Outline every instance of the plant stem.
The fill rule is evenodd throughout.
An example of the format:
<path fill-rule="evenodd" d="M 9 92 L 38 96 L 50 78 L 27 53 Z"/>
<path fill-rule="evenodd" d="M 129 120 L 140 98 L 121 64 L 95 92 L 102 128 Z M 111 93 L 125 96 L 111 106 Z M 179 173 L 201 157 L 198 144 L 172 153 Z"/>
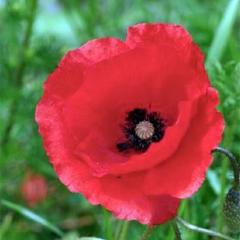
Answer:
<path fill-rule="evenodd" d="M 172 220 L 172 224 L 175 234 L 175 239 L 178 240 L 182 240 L 181 233 L 180 229 L 179 228 L 176 220 L 174 220 L 173 222 Z"/>
<path fill-rule="evenodd" d="M 8 213 L 2 220 L 2 222 L 0 226 L 0 239 L 4 239 L 4 236 L 7 231 L 11 229 L 11 225 L 13 218 L 13 217 L 12 213 Z"/>
<path fill-rule="evenodd" d="M 124 221 L 122 225 L 121 230 L 119 235 L 119 239 L 117 240 L 123 240 L 128 239 L 126 237 L 129 224 L 129 222 L 128 221 Z"/>
<path fill-rule="evenodd" d="M 147 240 L 147 239 L 150 235 L 151 234 L 154 227 L 152 226 L 148 226 L 147 228 L 141 237 L 140 240 Z"/>
<path fill-rule="evenodd" d="M 103 209 L 104 225 L 104 234 L 106 238 L 107 239 L 111 240 L 112 238 L 112 227 L 111 218 L 109 212 L 107 210 Z"/>
<path fill-rule="evenodd" d="M 123 221 L 118 221 L 117 224 L 115 231 L 114 238 L 113 237 L 114 240 L 118 240 L 120 235 L 123 223 Z"/>
<path fill-rule="evenodd" d="M 30 14 L 27 20 L 27 26 L 22 45 L 20 43 L 21 49 L 20 47 L 19 57 L 20 61 L 19 62 L 17 70 L 16 68 L 15 80 L 15 84 L 18 89 L 22 88 L 23 79 L 26 67 L 26 53 L 29 48 L 31 36 L 32 34 L 34 21 L 35 21 L 37 6 L 38 0 L 31 0 L 30 3 Z M 17 106 L 20 94 L 17 94 L 10 107 L 9 118 L 7 122 L 7 124 L 2 135 L 1 141 L 0 144 L 1 147 L 8 142 L 10 133 L 13 126 L 17 108 Z"/>
<path fill-rule="evenodd" d="M 225 235 L 218 232 L 213 231 L 208 229 L 202 228 L 189 223 L 179 217 L 176 218 L 176 219 L 178 223 L 179 223 L 188 229 L 192 231 L 198 232 L 204 234 L 211 236 L 216 237 L 227 240 L 234 240 L 234 239 L 230 237 Z"/>
<path fill-rule="evenodd" d="M 37 7 L 38 0 L 31 0 L 30 3 L 30 10 L 29 12 L 31 13 L 28 18 L 27 26 L 25 35 L 23 41 L 20 51 L 20 59 L 19 66 L 16 72 L 16 83 L 17 87 L 21 85 L 22 83 L 22 79 L 24 75 L 26 67 L 26 56 L 25 56 L 30 44 L 30 41 L 33 30 L 33 25 L 35 20 Z"/>
<path fill-rule="evenodd" d="M 226 195 L 227 179 L 227 174 L 229 167 L 229 165 L 230 161 L 222 161 L 221 164 L 221 177 L 220 175 L 221 189 L 220 194 L 218 197 L 218 205 L 216 217 L 216 230 L 221 232 L 223 228 L 224 224 L 223 215 L 222 211 L 225 200 Z M 226 128 L 225 132 L 226 136 L 224 140 L 225 147 L 226 146 L 230 146 L 234 139 L 234 128 L 235 130 L 238 124 L 238 118 L 234 118 L 234 120 L 231 126 L 231 128 L 227 127 Z M 236 116 L 238 113 L 238 111 L 232 113 L 232 116 Z"/>
<path fill-rule="evenodd" d="M 235 156 L 228 150 L 224 148 L 220 147 L 216 147 L 213 151 L 214 152 L 219 152 L 223 154 L 228 157 L 229 160 L 231 164 L 233 170 L 234 176 L 234 182 L 233 186 L 235 189 L 239 189 L 240 187 L 240 166 Z"/>

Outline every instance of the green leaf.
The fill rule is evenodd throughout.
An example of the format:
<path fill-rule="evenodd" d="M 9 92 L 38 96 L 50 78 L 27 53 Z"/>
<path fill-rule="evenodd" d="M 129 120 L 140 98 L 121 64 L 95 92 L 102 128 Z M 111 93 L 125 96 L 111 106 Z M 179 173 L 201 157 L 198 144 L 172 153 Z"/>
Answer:
<path fill-rule="evenodd" d="M 78 239 L 81 240 L 105 240 L 103 239 L 102 239 L 94 237 L 82 237 Z"/>
<path fill-rule="evenodd" d="M 229 38 L 230 35 L 239 10 L 240 0 L 230 0 L 222 19 L 217 29 L 212 43 L 209 50 L 206 62 L 207 67 L 208 67 L 215 62 L 220 60 L 223 53 L 228 42 Z"/>
<path fill-rule="evenodd" d="M 207 178 L 209 182 L 209 183 L 216 195 L 219 195 L 221 190 L 221 185 L 219 180 L 215 171 L 211 170 L 208 170 L 207 174 Z"/>
<path fill-rule="evenodd" d="M 64 236 L 62 239 L 63 240 L 104 240 L 104 239 L 93 237 L 79 237 L 77 233 L 75 232 L 70 232 L 65 235 Z"/>
<path fill-rule="evenodd" d="M 33 221 L 47 228 L 59 236 L 63 237 L 63 232 L 55 226 L 42 217 L 38 215 L 26 208 L 19 205 L 6 200 L 1 200 L 1 204 L 9 208 L 10 209 L 15 211 L 19 213 L 25 217 L 32 220 Z"/>

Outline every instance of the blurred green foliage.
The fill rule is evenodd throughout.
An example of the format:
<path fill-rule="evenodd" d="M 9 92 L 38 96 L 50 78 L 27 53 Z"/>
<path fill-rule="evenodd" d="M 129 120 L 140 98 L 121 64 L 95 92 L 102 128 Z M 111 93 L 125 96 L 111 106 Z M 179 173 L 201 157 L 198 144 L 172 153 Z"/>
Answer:
<path fill-rule="evenodd" d="M 22 205 L 26 205 L 20 193 L 20 186 L 25 173 L 29 169 L 44 176 L 47 180 L 50 190 L 47 200 L 35 207 L 33 211 L 44 217 L 68 234 L 62 239 L 75 239 L 79 236 L 95 236 L 111 240 L 122 228 L 119 235 L 122 239 L 139 239 L 145 228 L 134 221 L 128 225 L 115 219 L 107 212 L 99 207 L 90 206 L 82 196 L 70 193 L 57 179 L 50 165 L 44 152 L 34 119 L 34 109 L 42 93 L 42 85 L 47 76 L 57 65 L 60 59 L 67 50 L 78 47 L 89 39 L 106 36 L 113 36 L 124 39 L 127 27 L 140 22 L 168 22 L 181 24 L 187 28 L 203 51 L 207 54 L 229 0 L 223 0 L 212 1 L 206 0 L 75 0 L 47 0 L 0 0 L 0 139 L 1 143 L 0 156 L 0 197 Z M 211 64 L 211 81 L 220 92 L 221 102 L 219 108 L 225 116 L 226 126 L 225 136 L 223 145 L 233 151 L 239 157 L 240 155 L 240 16 L 239 10 L 232 30 L 221 58 Z M 221 218 L 221 208 L 225 194 L 229 187 L 229 181 L 232 177 L 228 164 L 222 157 L 217 155 L 216 159 L 208 175 L 207 179 L 198 193 L 190 199 L 183 201 L 180 211 L 180 215 L 190 222 L 208 228 L 216 229 L 222 232 L 228 233 Z M 0 211 L 0 239 L 17 240 L 59 239 L 59 237 L 36 222 L 32 222 L 2 205 Z M 174 234 L 169 225 L 156 228 L 149 239 L 174 239 Z M 184 239 L 204 240 L 209 238 L 199 234 L 183 231 Z M 125 238 L 120 234 L 126 233 Z"/>

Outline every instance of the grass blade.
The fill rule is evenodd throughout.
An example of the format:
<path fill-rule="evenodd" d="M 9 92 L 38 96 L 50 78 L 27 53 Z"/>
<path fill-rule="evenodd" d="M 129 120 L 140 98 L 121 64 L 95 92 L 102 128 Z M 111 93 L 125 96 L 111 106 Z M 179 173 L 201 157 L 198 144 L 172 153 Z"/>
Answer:
<path fill-rule="evenodd" d="M 8 208 L 17 212 L 27 218 L 47 228 L 56 234 L 61 237 L 63 236 L 63 232 L 55 226 L 42 217 L 38 215 L 26 208 L 19 205 L 6 200 L 1 200 L 1 204 Z"/>
<path fill-rule="evenodd" d="M 104 240 L 99 238 L 93 237 L 82 237 L 78 239 L 81 240 Z"/>
<path fill-rule="evenodd" d="M 5 234 L 11 227 L 12 220 L 12 216 L 13 215 L 9 214 L 4 217 L 0 226 L 0 239 L 5 239 L 3 238 Z"/>
<path fill-rule="evenodd" d="M 226 46 L 233 27 L 233 25 L 236 19 L 239 8 L 240 2 L 240 0 L 230 0 L 222 19 L 218 27 L 216 32 L 212 43 L 209 50 L 206 62 L 206 66 L 208 67 L 213 63 L 220 60 Z"/>

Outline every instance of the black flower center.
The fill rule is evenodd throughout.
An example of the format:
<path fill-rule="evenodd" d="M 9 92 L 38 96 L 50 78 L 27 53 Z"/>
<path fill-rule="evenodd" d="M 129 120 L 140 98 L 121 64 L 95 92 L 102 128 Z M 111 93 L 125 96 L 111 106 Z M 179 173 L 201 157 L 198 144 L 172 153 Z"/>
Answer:
<path fill-rule="evenodd" d="M 165 123 L 164 121 L 157 112 L 149 112 L 145 109 L 136 108 L 128 113 L 123 126 L 123 131 L 126 138 L 124 142 L 117 143 L 117 147 L 120 152 L 126 151 L 132 149 L 139 152 L 144 152 L 148 149 L 152 142 L 159 142 L 163 138 L 165 130 Z"/>

